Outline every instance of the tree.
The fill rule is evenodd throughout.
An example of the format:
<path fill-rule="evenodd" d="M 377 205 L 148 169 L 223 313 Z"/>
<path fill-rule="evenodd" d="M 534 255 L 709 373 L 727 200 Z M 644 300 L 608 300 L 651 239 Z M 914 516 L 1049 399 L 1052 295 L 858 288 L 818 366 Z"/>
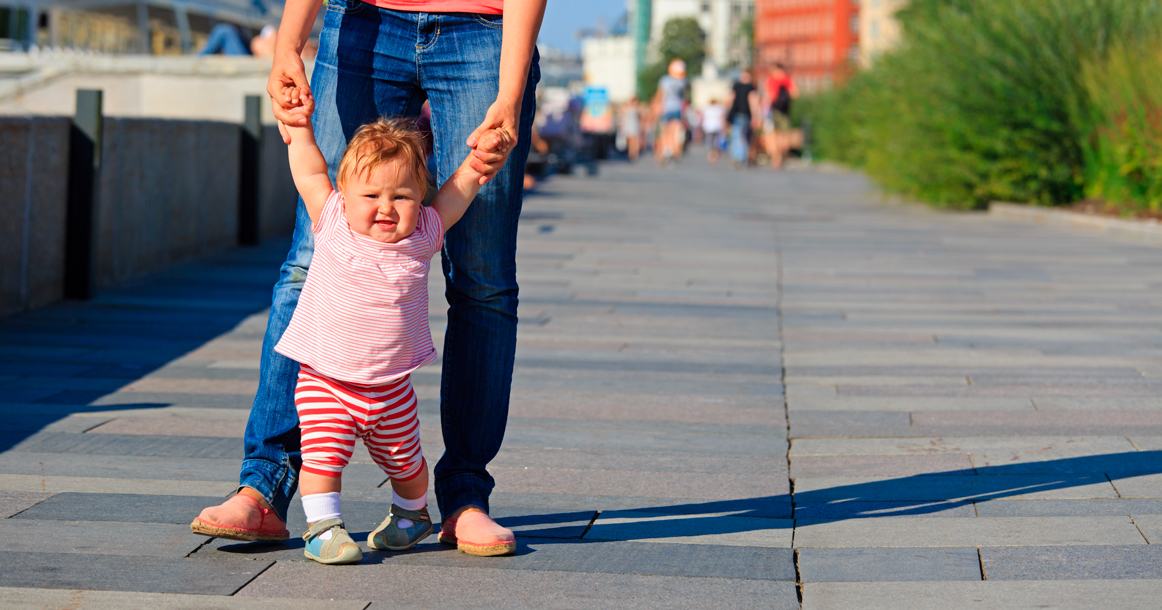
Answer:
<path fill-rule="evenodd" d="M 652 98 L 656 91 L 658 81 L 667 71 L 669 63 L 675 58 L 681 59 L 686 63 L 688 76 L 699 76 L 706 53 L 705 43 L 706 35 L 694 17 L 684 17 L 668 20 L 663 28 L 662 37 L 657 46 L 657 50 L 660 57 L 659 61 L 643 69 L 638 78 L 639 97 L 644 100 Z"/>

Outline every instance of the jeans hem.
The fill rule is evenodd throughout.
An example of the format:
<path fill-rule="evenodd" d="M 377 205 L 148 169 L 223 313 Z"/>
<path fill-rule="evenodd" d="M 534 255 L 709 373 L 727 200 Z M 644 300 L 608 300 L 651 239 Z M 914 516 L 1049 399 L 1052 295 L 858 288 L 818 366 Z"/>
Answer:
<path fill-rule="evenodd" d="M 475 475 L 463 474 L 436 483 L 436 496 L 442 518 L 451 515 L 468 506 L 475 506 L 489 513 L 489 498 L 493 485 Z"/>
<path fill-rule="evenodd" d="M 294 483 L 291 484 L 292 488 L 288 494 L 285 489 L 289 475 L 289 469 L 286 465 L 280 466 L 266 460 L 246 459 L 243 463 L 240 475 L 238 492 L 243 487 L 248 487 L 255 490 L 269 503 L 276 514 L 285 523 L 294 491 Z"/>

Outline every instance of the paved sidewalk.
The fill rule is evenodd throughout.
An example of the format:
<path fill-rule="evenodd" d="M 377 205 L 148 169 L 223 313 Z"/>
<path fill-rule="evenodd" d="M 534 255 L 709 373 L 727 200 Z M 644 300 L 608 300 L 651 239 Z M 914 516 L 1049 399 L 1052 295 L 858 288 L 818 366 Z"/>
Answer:
<path fill-rule="evenodd" d="M 470 558 L 432 540 L 405 554 L 368 552 L 360 566 L 328 567 L 304 560 L 298 537 L 283 545 L 233 543 L 190 535 L 188 521 L 235 488 L 270 292 L 286 243 L 241 251 L 104 294 L 93 303 L 70 303 L 0 322 L 0 533 L 0 607 L 310 608 L 483 607 L 610 608 L 1145 608 L 1158 607 L 1162 576 L 1162 250 L 1070 230 L 880 203 L 866 182 L 856 175 L 813 172 L 736 172 L 694 159 L 673 170 L 608 163 L 599 178 L 556 178 L 526 200 L 520 239 L 521 327 L 508 436 L 494 464 L 493 514 L 519 535 L 516 557 Z M 343 514 L 357 539 L 381 521 L 391 497 L 384 477 L 364 453 L 345 472 Z M 438 366 L 415 374 L 426 453 L 439 456 Z M 439 347 L 444 323 L 441 279 L 432 280 L 432 327 Z M 289 524 L 294 535 L 306 527 L 297 501 Z"/>

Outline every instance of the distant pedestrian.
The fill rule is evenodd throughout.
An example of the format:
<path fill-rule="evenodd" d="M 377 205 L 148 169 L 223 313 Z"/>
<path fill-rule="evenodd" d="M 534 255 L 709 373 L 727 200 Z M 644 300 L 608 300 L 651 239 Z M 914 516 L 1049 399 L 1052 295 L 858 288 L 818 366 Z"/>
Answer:
<path fill-rule="evenodd" d="M 726 110 L 717 99 L 711 99 L 710 103 L 702 109 L 702 124 L 703 140 L 708 150 L 708 160 L 715 164 L 725 144 L 726 120 Z"/>
<path fill-rule="evenodd" d="M 764 126 L 764 146 L 771 158 L 772 167 L 780 170 L 783 166 L 786 153 L 790 147 L 789 143 L 792 129 L 792 125 L 790 117 L 792 101 L 800 96 L 796 83 L 786 70 L 783 64 L 776 62 L 772 73 L 768 76 L 765 87 L 766 103 L 769 107 L 768 118 Z"/>
<path fill-rule="evenodd" d="M 642 132 L 641 113 L 638 98 L 635 96 L 621 106 L 619 120 L 619 130 L 626 144 L 626 150 L 630 162 L 636 162 L 639 156 L 642 144 Z"/>
<path fill-rule="evenodd" d="M 226 23 L 219 23 L 212 28 L 207 38 L 206 45 L 199 51 L 199 55 L 216 55 L 241 56 L 252 55 L 258 57 L 268 57 L 273 55 L 275 42 L 277 35 L 277 28 L 269 24 L 264 26 L 259 33 L 247 43 L 236 26 Z"/>
<path fill-rule="evenodd" d="M 740 73 L 739 80 L 734 83 L 728 100 L 729 112 L 728 119 L 731 125 L 731 138 L 730 151 L 735 167 L 741 167 L 749 164 L 750 156 L 750 141 L 753 127 L 757 127 L 757 120 L 760 115 L 759 96 L 752 82 L 752 76 L 749 69 L 745 69 Z"/>
<path fill-rule="evenodd" d="M 688 89 L 685 62 L 680 59 L 673 59 L 669 65 L 667 74 L 661 77 L 655 98 L 659 111 L 659 135 L 655 150 L 655 156 L 659 163 L 666 163 L 681 157 L 684 138 L 683 110 Z"/>

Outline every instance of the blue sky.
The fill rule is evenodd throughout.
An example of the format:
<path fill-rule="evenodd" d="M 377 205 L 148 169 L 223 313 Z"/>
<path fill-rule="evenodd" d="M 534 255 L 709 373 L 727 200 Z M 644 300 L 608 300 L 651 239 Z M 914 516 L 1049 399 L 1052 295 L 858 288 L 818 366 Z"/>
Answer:
<path fill-rule="evenodd" d="M 625 0 L 548 0 L 545 16 L 539 38 L 539 44 L 577 53 L 580 47 L 579 42 L 575 37 L 575 33 L 578 29 L 591 28 L 597 23 L 599 17 L 604 17 L 607 25 L 611 26 L 625 11 Z"/>

